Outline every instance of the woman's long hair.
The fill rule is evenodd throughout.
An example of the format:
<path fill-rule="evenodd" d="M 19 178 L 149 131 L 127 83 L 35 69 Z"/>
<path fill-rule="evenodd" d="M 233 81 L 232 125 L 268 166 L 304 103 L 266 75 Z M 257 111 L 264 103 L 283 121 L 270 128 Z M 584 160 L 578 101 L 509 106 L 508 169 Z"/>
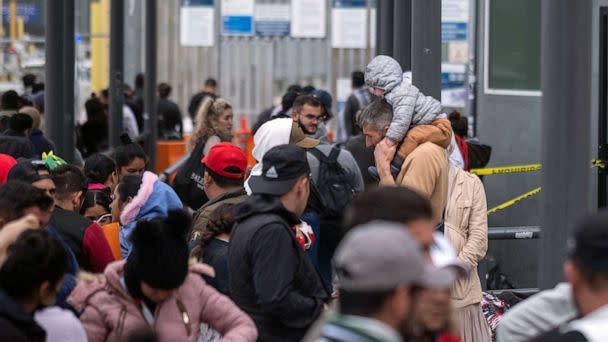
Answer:
<path fill-rule="evenodd" d="M 202 232 L 199 244 L 192 251 L 191 256 L 199 260 L 202 259 L 204 250 L 208 247 L 214 238 L 222 234 L 226 234 L 230 235 L 235 222 L 235 204 L 225 203 L 217 207 L 210 215 L 207 224 L 206 229 L 202 231 Z"/>
<path fill-rule="evenodd" d="M 192 151 L 197 144 L 203 139 L 218 134 L 218 133 L 214 127 L 214 122 L 217 122 L 224 111 L 233 107 L 225 100 L 221 98 L 214 100 L 210 97 L 206 97 L 198 108 L 195 121 L 196 121 L 196 126 L 189 141 L 188 150 Z"/>

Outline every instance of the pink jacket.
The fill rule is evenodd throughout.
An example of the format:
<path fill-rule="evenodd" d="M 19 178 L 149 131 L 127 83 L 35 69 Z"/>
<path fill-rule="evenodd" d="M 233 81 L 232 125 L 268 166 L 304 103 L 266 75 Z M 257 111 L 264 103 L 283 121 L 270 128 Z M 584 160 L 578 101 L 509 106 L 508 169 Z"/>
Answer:
<path fill-rule="evenodd" d="M 230 300 L 205 283 L 200 274 L 213 275 L 213 271 L 208 265 L 198 264 L 191 266 L 189 274 L 180 288 L 176 290 L 170 298 L 156 306 L 154 329 L 161 341 L 197 341 L 201 323 L 207 323 L 223 336 L 222 341 L 256 341 L 257 331 L 253 321 Z M 125 260 L 109 264 L 105 271 L 105 280 L 92 281 L 79 283 L 68 299 L 69 303 L 82 313 L 80 318 L 90 342 L 105 341 L 118 341 L 131 331 L 142 326 L 149 326 L 139 307 L 120 284 Z"/>

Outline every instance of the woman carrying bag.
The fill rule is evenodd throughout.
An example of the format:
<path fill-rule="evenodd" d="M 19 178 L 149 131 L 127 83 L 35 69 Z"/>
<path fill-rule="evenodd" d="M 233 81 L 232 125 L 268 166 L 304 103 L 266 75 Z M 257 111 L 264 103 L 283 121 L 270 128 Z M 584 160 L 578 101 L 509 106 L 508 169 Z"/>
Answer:
<path fill-rule="evenodd" d="M 232 107 L 226 100 L 222 99 L 213 100 L 211 97 L 207 97 L 201 104 L 197 112 L 196 119 L 196 126 L 188 144 L 188 149 L 190 153 L 189 157 L 177 173 L 173 183 L 173 187 L 183 203 L 195 211 L 199 209 L 208 199 L 204 191 L 203 180 L 204 167 L 200 160 L 207 154 L 212 147 L 221 142 L 231 142 L 233 137 L 232 133 L 233 123 L 233 112 Z"/>

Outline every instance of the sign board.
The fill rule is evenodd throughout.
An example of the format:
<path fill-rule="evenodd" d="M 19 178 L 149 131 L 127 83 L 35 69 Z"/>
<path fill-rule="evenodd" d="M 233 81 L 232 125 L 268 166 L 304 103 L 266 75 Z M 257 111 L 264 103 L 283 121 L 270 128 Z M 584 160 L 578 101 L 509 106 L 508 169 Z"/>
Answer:
<path fill-rule="evenodd" d="M 288 36 L 290 33 L 290 6 L 283 4 L 256 4 L 255 9 L 254 22 L 255 20 L 255 31 L 257 35 L 264 36 Z"/>
<path fill-rule="evenodd" d="M 442 22 L 442 42 L 459 41 L 466 41 L 468 34 L 468 23 L 460 23 Z"/>
<path fill-rule="evenodd" d="M 326 38 L 327 4 L 326 0 L 291 0 L 291 37 L 298 38 Z"/>
<path fill-rule="evenodd" d="M 465 23 L 469 21 L 469 0 L 442 0 L 442 22 L 465 22 Z"/>
<path fill-rule="evenodd" d="M 442 93 L 441 98 L 443 107 L 461 108 L 465 108 L 467 104 L 469 93 L 468 88 L 466 68 L 469 57 L 469 46 L 468 42 L 469 36 L 469 25 L 470 15 L 469 10 L 470 0 L 442 0 L 442 42 L 443 50 L 448 54 L 443 58 L 449 63 L 442 63 L 442 72 L 441 76 L 442 84 Z"/>
<path fill-rule="evenodd" d="M 332 47 L 337 48 L 366 48 L 368 36 L 367 17 L 367 6 L 365 0 L 334 0 L 332 11 L 332 21 L 331 38 Z"/>
<path fill-rule="evenodd" d="M 469 0 L 442 0 L 442 42 L 457 41 L 466 41 L 468 34 L 469 10 Z"/>
<path fill-rule="evenodd" d="M 448 51 L 448 62 L 451 63 L 467 64 L 469 61 L 469 46 L 467 42 L 457 41 L 447 43 Z"/>
<path fill-rule="evenodd" d="M 462 64 L 454 64 L 442 63 L 441 84 L 441 101 L 443 107 L 464 108 L 466 105 L 468 99 L 468 95 L 466 81 L 466 67 Z"/>
<path fill-rule="evenodd" d="M 221 14 L 222 30 L 221 28 L 222 35 L 241 35 L 248 36 L 253 35 L 254 31 L 253 25 L 254 7 L 254 0 L 221 0 Z"/>
<path fill-rule="evenodd" d="M 215 22 L 214 13 L 213 0 L 199 0 L 197 1 L 185 1 L 183 5 L 180 9 L 180 45 L 194 47 L 210 47 L 214 45 L 215 33 L 214 27 Z"/>

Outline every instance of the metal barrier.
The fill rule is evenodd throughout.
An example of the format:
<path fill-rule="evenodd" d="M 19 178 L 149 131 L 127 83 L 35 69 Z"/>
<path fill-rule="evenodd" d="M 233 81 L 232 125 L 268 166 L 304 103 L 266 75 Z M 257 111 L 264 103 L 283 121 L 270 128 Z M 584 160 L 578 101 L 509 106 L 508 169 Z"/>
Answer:
<path fill-rule="evenodd" d="M 485 291 L 485 292 L 493 294 L 493 295 L 498 296 L 506 292 L 511 292 L 520 295 L 524 297 L 528 297 L 533 295 L 541 291 L 537 288 L 519 288 L 517 289 L 507 289 L 493 290 L 489 290 Z"/>
<path fill-rule="evenodd" d="M 167 168 L 160 174 L 159 175 L 159 179 L 165 183 L 169 183 L 170 177 L 173 173 L 177 172 L 177 171 L 187 160 L 190 154 L 186 154 L 186 155 L 173 164 Z"/>
<path fill-rule="evenodd" d="M 518 227 L 490 227 L 488 230 L 488 240 L 511 240 L 532 239 L 536 239 L 540 238 L 541 230 L 540 226 L 522 226 Z"/>
<path fill-rule="evenodd" d="M 494 241 L 499 240 L 521 240 L 540 239 L 542 230 L 540 226 L 518 226 L 516 227 L 488 227 L 488 240 Z M 505 292 L 511 292 L 522 298 L 526 298 L 539 292 L 539 288 L 514 288 L 516 289 L 485 290 L 485 292 L 498 296 Z M 487 276 L 487 269 L 483 268 L 479 271 Z"/>

